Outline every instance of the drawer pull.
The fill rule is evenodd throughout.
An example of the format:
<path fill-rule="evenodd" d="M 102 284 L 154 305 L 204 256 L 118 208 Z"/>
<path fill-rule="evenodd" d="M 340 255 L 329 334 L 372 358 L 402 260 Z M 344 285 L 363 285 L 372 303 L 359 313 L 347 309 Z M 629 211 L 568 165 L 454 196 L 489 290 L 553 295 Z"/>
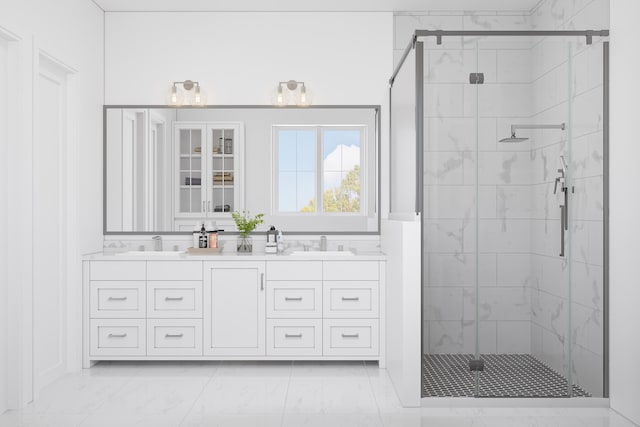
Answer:
<path fill-rule="evenodd" d="M 301 297 L 285 297 L 285 301 L 302 301 L 303 298 Z"/>
<path fill-rule="evenodd" d="M 119 334 L 115 334 L 111 333 L 107 336 L 110 338 L 123 338 L 127 337 L 127 333 Z"/>
<path fill-rule="evenodd" d="M 117 301 L 123 301 L 127 299 L 127 297 L 125 296 L 121 297 L 109 297 L 108 300 Z"/>
<path fill-rule="evenodd" d="M 352 334 L 344 334 L 343 332 L 342 337 L 343 338 L 359 338 L 359 334 L 358 333 Z"/>
<path fill-rule="evenodd" d="M 342 297 L 342 300 L 345 301 L 359 301 L 359 297 Z"/>
<path fill-rule="evenodd" d="M 169 338 L 181 338 L 183 337 L 183 333 L 175 334 L 170 334 L 168 333 L 164 335 L 166 336 L 164 337 Z"/>
<path fill-rule="evenodd" d="M 302 333 L 298 333 L 300 334 L 285 334 L 285 338 L 302 338 Z"/>
<path fill-rule="evenodd" d="M 165 301 L 179 301 L 183 300 L 184 297 L 180 296 L 181 297 L 165 297 Z"/>

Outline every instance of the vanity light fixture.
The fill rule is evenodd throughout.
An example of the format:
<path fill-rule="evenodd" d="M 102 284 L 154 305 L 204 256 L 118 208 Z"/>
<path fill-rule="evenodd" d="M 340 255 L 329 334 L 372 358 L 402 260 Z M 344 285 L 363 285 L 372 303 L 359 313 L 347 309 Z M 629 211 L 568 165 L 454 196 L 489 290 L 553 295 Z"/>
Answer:
<path fill-rule="evenodd" d="M 272 103 L 276 106 L 286 106 L 290 105 L 307 106 L 311 104 L 311 99 L 310 94 L 304 82 L 289 80 L 289 81 L 278 82 L 277 90 Z"/>
<path fill-rule="evenodd" d="M 199 82 L 188 80 L 182 81 L 174 82 L 171 89 L 170 98 L 168 104 L 172 106 L 202 106 L 206 105 L 205 93 L 201 90 Z M 181 88 L 178 87 L 180 84 Z"/>

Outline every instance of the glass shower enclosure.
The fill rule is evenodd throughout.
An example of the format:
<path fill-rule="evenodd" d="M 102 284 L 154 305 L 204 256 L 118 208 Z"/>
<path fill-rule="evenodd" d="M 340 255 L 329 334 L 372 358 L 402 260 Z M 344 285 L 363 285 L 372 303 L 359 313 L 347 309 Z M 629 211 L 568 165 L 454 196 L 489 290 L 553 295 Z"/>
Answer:
<path fill-rule="evenodd" d="M 422 220 L 422 397 L 607 397 L 607 285 L 606 280 L 608 100 L 607 70 L 608 46 L 606 31 L 455 32 L 418 30 L 414 36 L 391 81 L 392 160 L 395 128 L 403 124 L 402 115 L 415 114 L 417 162 L 415 208 Z M 415 96 L 415 112 L 400 108 L 405 97 Z M 408 96 L 406 87 L 415 88 Z"/>

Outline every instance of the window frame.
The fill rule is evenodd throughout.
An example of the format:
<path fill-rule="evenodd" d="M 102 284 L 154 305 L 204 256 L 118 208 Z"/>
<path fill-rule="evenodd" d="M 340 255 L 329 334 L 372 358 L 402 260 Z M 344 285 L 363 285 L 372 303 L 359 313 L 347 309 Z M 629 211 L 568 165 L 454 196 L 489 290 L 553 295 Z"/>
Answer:
<path fill-rule="evenodd" d="M 302 124 L 279 124 L 272 125 L 271 152 L 272 161 L 271 210 L 271 215 L 283 216 L 336 218 L 337 217 L 368 217 L 368 188 L 369 182 L 367 174 L 368 156 L 367 144 L 368 138 L 368 125 L 364 124 L 310 124 L 306 125 Z M 324 170 L 323 166 L 324 136 L 325 131 L 347 130 L 356 129 L 360 131 L 360 210 L 356 212 L 324 212 Z M 315 212 L 285 211 L 279 211 L 279 177 L 280 173 L 279 162 L 279 130 L 315 130 L 315 165 L 314 176 L 316 208 Z"/>

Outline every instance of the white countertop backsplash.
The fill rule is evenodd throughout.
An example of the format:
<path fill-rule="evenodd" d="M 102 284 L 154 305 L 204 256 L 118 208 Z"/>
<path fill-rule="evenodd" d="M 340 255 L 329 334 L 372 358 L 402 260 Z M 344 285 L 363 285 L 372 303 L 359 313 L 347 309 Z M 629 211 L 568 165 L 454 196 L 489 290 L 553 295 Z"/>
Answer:
<path fill-rule="evenodd" d="M 337 236 L 327 235 L 327 251 L 338 251 L 341 246 L 343 250 L 352 252 L 357 256 L 351 257 L 336 257 L 343 260 L 363 258 L 385 259 L 381 252 L 379 236 Z M 107 257 L 118 253 L 132 251 L 153 251 L 155 243 L 150 236 L 141 236 L 126 238 L 119 236 L 105 236 L 102 253 L 87 254 L 84 259 L 95 259 Z M 284 255 L 265 254 L 266 236 L 262 235 L 251 236 L 253 243 L 253 252 L 249 254 L 236 254 L 237 235 L 226 235 L 220 234 L 218 240 L 222 250 L 222 254 L 213 256 L 200 256 L 186 255 L 182 258 L 174 259 L 217 259 L 225 257 L 237 258 L 250 256 L 271 259 L 277 256 L 288 256 Z M 320 244 L 320 235 L 307 236 L 286 236 L 282 244 L 284 248 L 284 254 L 297 250 L 303 251 L 306 246 L 309 250 L 319 250 Z M 174 235 L 163 235 L 162 239 L 163 251 L 185 251 L 192 246 L 192 236 Z M 117 259 L 145 259 L 138 256 L 126 257 L 121 255 Z M 325 256 L 323 259 L 330 259 Z"/>

